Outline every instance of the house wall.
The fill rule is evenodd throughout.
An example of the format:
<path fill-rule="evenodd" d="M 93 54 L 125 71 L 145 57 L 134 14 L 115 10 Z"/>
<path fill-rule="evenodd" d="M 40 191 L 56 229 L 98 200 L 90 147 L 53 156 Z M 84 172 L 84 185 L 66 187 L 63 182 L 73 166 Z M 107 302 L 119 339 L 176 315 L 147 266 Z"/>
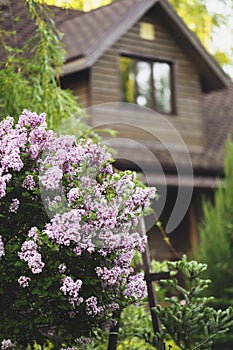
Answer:
<path fill-rule="evenodd" d="M 89 79 L 89 74 L 88 69 L 84 71 L 73 74 L 67 75 L 63 77 L 62 76 L 61 82 L 62 88 L 71 90 L 77 98 L 78 102 L 81 107 L 86 108 L 90 103 Z"/>
<path fill-rule="evenodd" d="M 92 125 L 97 127 L 110 125 L 111 128 L 121 130 L 117 137 L 132 140 L 136 140 L 152 150 L 162 150 L 163 140 L 179 149 L 176 129 L 180 134 L 191 152 L 197 153 L 202 150 L 204 137 L 202 120 L 201 99 L 202 90 L 197 69 L 180 45 L 166 28 L 166 24 L 155 13 L 150 12 L 140 21 L 154 24 L 155 32 L 155 40 L 151 41 L 140 38 L 139 34 L 140 22 L 135 25 L 94 64 L 90 71 L 80 72 L 63 78 L 63 87 L 72 89 L 79 99 L 80 104 L 84 107 L 89 107 Z M 175 115 L 165 115 L 163 120 L 159 114 L 134 106 L 123 106 L 118 104 L 121 99 L 119 63 L 119 58 L 121 54 L 144 56 L 150 58 L 156 58 L 172 60 L 174 64 L 175 74 L 174 84 L 175 88 L 176 111 Z M 197 223 L 195 203 L 193 200 L 190 208 L 178 228 L 169 236 L 174 247 L 179 253 L 187 253 L 198 244 Z M 153 226 L 148 233 L 152 257 L 159 260 L 176 258 L 174 253 L 170 251 L 157 227 Z M 135 151 L 135 147 L 126 141 L 116 140 L 112 147 L 118 146 L 122 148 L 117 157 L 135 162 L 139 159 L 146 161 L 146 155 L 142 151 Z M 165 207 L 160 219 L 165 226 L 175 202 L 178 188 L 169 188 Z M 150 158 L 147 163 L 152 171 Z M 125 168 L 134 167 L 127 164 Z M 200 206 L 200 200 L 198 200 L 198 209 Z M 183 160 L 182 153 L 179 160 Z M 154 182 L 156 183 L 156 176 Z"/>
<path fill-rule="evenodd" d="M 119 62 L 119 58 L 121 54 L 130 54 L 152 58 L 172 59 L 174 66 L 175 79 L 174 80 L 176 113 L 173 115 L 166 115 L 165 117 L 178 131 L 183 138 L 190 151 L 195 152 L 201 152 L 203 145 L 203 128 L 201 114 L 201 86 L 198 73 L 194 65 L 173 37 L 167 30 L 163 20 L 156 15 L 156 13 L 150 12 L 141 21 L 154 24 L 155 32 L 155 38 L 153 41 L 140 38 L 139 33 L 139 22 L 132 27 L 129 31 L 98 60 L 91 70 L 91 105 L 94 106 L 99 104 L 117 102 L 121 101 Z M 115 122 L 126 123 L 140 128 L 135 128 L 116 126 L 115 128 L 120 130 L 119 137 L 134 139 L 145 142 L 147 147 L 151 144 L 156 145 L 154 135 L 158 135 L 174 146 L 177 140 L 174 130 L 159 116 L 154 113 L 143 111 L 139 108 L 139 111 L 126 108 L 119 113 L 112 110 L 113 106 L 107 105 L 93 116 L 93 125 L 98 125 Z M 148 132 L 143 133 L 141 129 L 149 131 L 152 135 L 148 137 Z"/>

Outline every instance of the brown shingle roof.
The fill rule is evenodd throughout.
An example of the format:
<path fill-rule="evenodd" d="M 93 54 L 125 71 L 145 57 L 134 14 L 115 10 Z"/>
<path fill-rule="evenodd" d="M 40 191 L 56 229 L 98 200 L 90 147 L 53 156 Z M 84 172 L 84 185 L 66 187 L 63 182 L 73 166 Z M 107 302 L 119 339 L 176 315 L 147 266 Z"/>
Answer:
<path fill-rule="evenodd" d="M 5 42 L 13 47 L 22 49 L 26 42 L 35 32 L 36 28 L 34 23 L 29 16 L 27 7 L 24 1 L 14 0 L 8 0 L 6 6 L 0 5 L 0 30 L 6 30 L 12 32 L 16 32 L 15 36 L 9 35 L 4 38 Z M 48 7 L 54 12 L 56 23 L 58 27 L 62 26 L 63 22 L 70 20 L 79 16 L 84 13 L 82 11 L 72 10 L 65 10 L 61 8 L 53 6 Z M 0 47 L 0 62 L 5 58 L 5 52 L 1 44 Z"/>
<path fill-rule="evenodd" d="M 123 18 L 127 17 L 127 12 L 133 8 L 137 3 L 139 4 L 141 0 L 121 0 L 100 8 L 87 13 L 85 13 L 81 16 L 70 20 L 66 20 L 59 28 L 64 34 L 64 41 L 67 52 L 67 59 L 70 60 L 82 55 L 87 54 L 89 49 L 97 46 L 100 39 L 104 37 L 112 31 L 114 27 L 119 25 Z"/>
<path fill-rule="evenodd" d="M 217 171 L 222 172 L 224 163 L 225 143 L 228 135 L 233 135 L 233 83 L 231 83 L 227 89 L 220 90 L 209 94 L 203 95 L 203 111 L 205 126 L 205 131 L 206 143 L 205 148 L 202 159 L 200 159 L 200 164 L 205 168 L 219 170 Z"/>

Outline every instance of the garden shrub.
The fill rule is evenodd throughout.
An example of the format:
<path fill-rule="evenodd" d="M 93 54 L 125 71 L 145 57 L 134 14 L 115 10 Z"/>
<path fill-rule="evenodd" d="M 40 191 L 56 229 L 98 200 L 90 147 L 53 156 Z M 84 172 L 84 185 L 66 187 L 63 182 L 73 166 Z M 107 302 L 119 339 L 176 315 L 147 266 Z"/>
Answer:
<path fill-rule="evenodd" d="M 148 301 L 145 298 L 144 301 L 137 306 L 133 305 L 129 305 L 122 311 L 120 319 L 120 323 L 118 340 L 117 345 L 117 350 L 157 350 L 153 344 L 153 340 L 154 336 L 151 318 Z M 84 350 L 106 350 L 108 346 L 108 340 L 109 332 L 102 332 L 89 344 L 84 347 Z M 166 340 L 166 350 L 170 349 L 175 350 L 181 350 L 175 344 L 172 340 Z"/>
<path fill-rule="evenodd" d="M 33 348 L 35 344 L 42 345 L 51 342 L 54 349 L 71 349 L 80 348 L 83 343 L 88 342 L 96 328 L 107 328 L 114 323 L 114 311 L 122 309 L 129 304 L 140 300 L 145 296 L 146 288 L 142 273 L 136 273 L 130 265 L 135 251 L 143 251 L 147 238 L 131 230 L 137 225 L 139 216 L 145 214 L 149 208 L 150 198 L 155 197 L 155 190 L 147 188 L 137 181 L 134 173 L 128 171 L 115 173 L 113 169 L 111 156 L 101 144 L 96 144 L 89 139 L 76 139 L 72 136 L 58 136 L 46 127 L 45 114 L 38 115 L 26 110 L 20 115 L 17 123 L 9 116 L 0 123 L 0 208 L 0 339 L 1 349 L 15 348 L 20 349 Z"/>
<path fill-rule="evenodd" d="M 202 274 L 206 271 L 208 265 L 199 263 L 196 261 L 187 261 L 187 257 L 183 256 L 182 260 L 173 262 L 168 262 L 167 264 L 170 271 L 179 273 L 179 277 L 161 281 L 166 286 L 173 290 L 173 294 L 165 299 L 169 306 L 165 307 L 157 306 L 154 310 L 158 316 L 162 324 L 163 328 L 162 334 L 157 333 L 157 344 L 158 350 L 164 350 L 162 343 L 168 338 L 172 338 L 176 345 L 182 349 L 187 350 L 211 350 L 218 334 L 223 334 L 227 337 L 226 333 L 233 324 L 233 310 L 231 306 L 224 310 L 216 310 L 209 306 L 209 302 L 215 297 L 204 297 L 203 292 L 210 286 L 211 280 L 201 278 Z"/>
<path fill-rule="evenodd" d="M 200 236 L 199 259 L 208 265 L 208 269 L 205 276 L 213 281 L 208 291 L 208 295 L 213 294 L 215 298 L 212 304 L 215 308 L 220 308 L 225 309 L 229 305 L 233 306 L 233 271 L 232 267 L 233 255 L 233 176 L 233 143 L 230 136 L 226 143 L 225 170 L 225 177 L 224 182 L 218 182 L 218 186 L 214 193 L 214 200 L 203 199 L 203 218 L 199 228 Z M 216 349 L 227 350 L 233 347 L 233 334 L 232 332 L 226 337 L 219 337 L 217 342 Z"/>

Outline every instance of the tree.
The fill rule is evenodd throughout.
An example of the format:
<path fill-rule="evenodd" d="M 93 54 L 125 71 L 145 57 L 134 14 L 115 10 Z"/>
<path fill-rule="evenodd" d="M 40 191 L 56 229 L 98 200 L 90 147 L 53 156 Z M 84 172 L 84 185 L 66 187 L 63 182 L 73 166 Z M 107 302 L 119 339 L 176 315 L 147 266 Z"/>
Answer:
<path fill-rule="evenodd" d="M 38 0 L 38 2 L 42 3 L 46 3 L 49 5 L 62 6 L 60 7 L 68 8 L 81 9 L 79 10 L 89 11 L 96 8 L 103 6 L 104 6 L 110 3 L 115 0 Z"/>
<path fill-rule="evenodd" d="M 12 19 L 12 30 L 6 30 L 4 26 L 4 18 L 3 16 L 0 34 L 0 40 L 4 53 L 4 57 L 1 57 L 0 68 L 0 108 L 1 116 L 11 115 L 16 118 L 25 107 L 38 112 L 38 113 L 45 112 L 47 116 L 47 120 L 49 127 L 55 128 L 63 120 L 73 116 L 81 116 L 81 110 L 74 95 L 70 91 L 61 89 L 60 82 L 60 78 L 61 68 L 65 60 L 65 51 L 61 40 L 62 36 L 57 29 L 53 20 L 53 13 L 49 10 L 47 6 L 39 4 L 32 0 L 25 1 L 21 0 L 22 4 L 28 7 L 28 12 L 35 24 L 35 30 L 22 49 L 15 47 L 15 42 L 17 42 L 17 32 L 14 31 L 14 24 L 18 17 Z M 79 118 L 80 128 L 85 129 L 85 125 L 81 123 Z M 11 14 L 11 7 L 9 7 L 9 13 Z M 13 38 L 9 43 L 9 37 Z"/>
<path fill-rule="evenodd" d="M 185 255 L 182 260 L 174 262 L 167 262 L 170 273 L 178 272 L 180 277 L 161 281 L 164 285 L 169 287 L 169 292 L 172 296 L 165 298 L 168 303 L 166 307 L 157 306 L 154 310 L 159 317 L 164 328 L 162 334 L 158 333 L 158 350 L 163 350 L 164 346 L 160 343 L 162 338 L 163 342 L 168 336 L 172 338 L 177 346 L 181 349 L 186 350 L 213 350 L 213 344 L 217 335 L 226 333 L 233 324 L 233 308 L 229 307 L 225 310 L 216 310 L 212 307 L 208 307 L 208 302 L 214 298 L 212 296 L 208 298 L 202 296 L 202 292 L 208 288 L 211 282 L 210 280 L 201 278 L 203 273 L 207 268 L 206 264 L 199 263 L 196 261 L 188 261 Z"/>
<path fill-rule="evenodd" d="M 228 304 L 233 305 L 233 288 L 232 290 L 233 272 L 232 264 L 233 258 L 233 142 L 229 138 L 226 145 L 225 175 L 224 183 L 219 183 L 218 187 L 214 194 L 214 199 L 213 203 L 209 200 L 203 200 L 203 219 L 200 226 L 200 260 L 208 265 L 207 277 L 213 281 L 208 291 L 218 299 L 216 303 L 218 307 L 225 308 Z M 229 349 L 230 343 L 232 346 L 232 336 L 225 348 L 222 343 L 219 348 L 224 349 Z"/>
<path fill-rule="evenodd" d="M 232 266 L 233 252 L 233 182 L 232 178 L 233 170 L 233 143 L 229 138 L 226 147 L 225 172 L 225 176 L 224 183 L 219 183 L 217 189 L 214 194 L 214 199 L 213 203 L 209 200 L 203 200 L 203 219 L 200 228 L 200 236 L 201 240 L 200 245 L 200 258 L 203 262 L 207 263 L 209 267 L 208 272 L 209 276 L 213 281 L 211 288 L 213 294 L 220 298 L 224 295 L 224 290 L 232 288 L 233 272 Z"/>
<path fill-rule="evenodd" d="M 228 55 L 227 53 L 221 50 L 212 50 L 213 36 L 214 32 L 219 30 L 222 25 L 226 25 L 230 20 L 229 14 L 225 13 L 220 13 L 215 10 L 210 11 L 210 6 L 209 8 L 206 0 L 169 0 L 174 7 L 177 11 L 180 16 L 185 22 L 190 29 L 195 33 L 207 50 L 212 52 L 218 62 L 223 66 L 232 64 L 233 58 Z M 218 0 L 219 6 L 220 8 L 225 6 L 227 2 L 224 0 Z"/>

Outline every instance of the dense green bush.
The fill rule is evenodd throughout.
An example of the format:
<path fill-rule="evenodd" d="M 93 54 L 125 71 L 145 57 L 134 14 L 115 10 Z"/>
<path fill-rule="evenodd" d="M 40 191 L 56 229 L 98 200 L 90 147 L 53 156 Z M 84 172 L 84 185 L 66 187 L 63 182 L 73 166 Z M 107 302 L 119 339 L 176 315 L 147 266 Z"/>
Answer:
<path fill-rule="evenodd" d="M 225 308 L 229 305 L 233 305 L 233 270 L 232 266 L 233 256 L 233 143 L 229 137 L 226 146 L 225 173 L 224 183 L 219 181 L 218 187 L 214 194 L 214 198 L 213 202 L 209 200 L 203 200 L 203 219 L 200 226 L 200 260 L 208 265 L 208 270 L 206 271 L 206 275 L 212 282 L 208 290 L 208 295 L 214 295 L 215 297 L 213 304 L 216 308 Z M 229 333 L 228 337 L 220 337 L 217 347 L 223 350 L 228 350 L 233 347 L 233 335 Z"/>
<path fill-rule="evenodd" d="M 145 248 L 146 237 L 132 231 L 138 223 L 138 217 L 146 212 L 149 207 L 150 200 L 155 194 L 154 189 L 149 189 L 139 182 L 133 172 L 114 173 L 111 156 L 101 144 L 97 144 L 89 139 L 76 140 L 73 136 L 58 136 L 46 127 L 45 114 L 38 115 L 26 110 L 20 115 L 17 123 L 9 116 L 0 123 L 0 208 L 0 341 L 2 349 L 12 348 L 25 350 L 29 346 L 34 347 L 35 343 L 42 345 L 49 341 L 58 349 L 74 346 L 80 347 L 97 328 L 107 328 L 115 322 L 114 311 L 122 309 L 130 303 L 139 301 L 145 296 L 146 287 L 143 275 L 132 268 L 131 263 L 135 250 L 141 251 Z"/>

